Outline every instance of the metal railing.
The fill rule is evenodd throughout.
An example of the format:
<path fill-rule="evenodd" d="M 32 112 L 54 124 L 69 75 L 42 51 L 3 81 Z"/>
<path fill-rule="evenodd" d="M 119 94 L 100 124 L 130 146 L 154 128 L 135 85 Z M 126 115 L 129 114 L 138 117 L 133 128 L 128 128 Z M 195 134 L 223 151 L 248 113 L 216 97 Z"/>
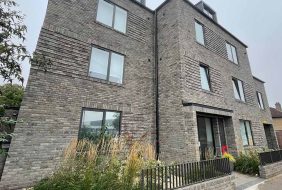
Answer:
<path fill-rule="evenodd" d="M 260 162 L 262 166 L 269 164 L 271 164 L 277 162 L 282 161 L 282 150 L 279 150 L 275 151 L 267 152 L 259 153 Z"/>
<path fill-rule="evenodd" d="M 164 166 L 148 169 L 142 170 L 141 177 L 141 190 L 169 190 L 183 187 L 202 182 L 212 179 L 223 177 L 231 174 L 229 159 L 223 158 L 225 159 L 220 159 L 189 163 L 168 166 Z"/>

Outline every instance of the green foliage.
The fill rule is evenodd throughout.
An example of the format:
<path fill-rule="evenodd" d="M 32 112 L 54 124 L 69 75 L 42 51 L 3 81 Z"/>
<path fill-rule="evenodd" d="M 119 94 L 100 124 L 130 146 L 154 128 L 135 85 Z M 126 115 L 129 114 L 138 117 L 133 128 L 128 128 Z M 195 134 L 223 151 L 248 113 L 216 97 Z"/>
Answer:
<path fill-rule="evenodd" d="M 24 92 L 24 88 L 22 86 L 15 84 L 6 84 L 1 86 L 0 87 L 0 105 L 2 105 L 10 107 L 20 107 L 22 100 Z"/>
<path fill-rule="evenodd" d="M 24 17 L 21 12 L 16 10 L 17 5 L 14 0 L 0 0 L 0 74 L 4 80 L 11 83 L 14 79 L 18 80 L 23 83 L 24 79 L 22 76 L 22 67 L 21 63 L 26 59 L 29 59 L 31 62 L 45 70 L 51 65 L 51 62 L 47 60 L 44 55 L 35 55 L 32 57 L 28 52 L 26 48 L 23 44 L 25 40 L 25 36 L 27 28 L 23 23 Z"/>
<path fill-rule="evenodd" d="M 21 75 L 22 70 L 20 62 L 24 60 L 29 56 L 27 51 L 24 45 L 22 44 L 25 39 L 25 35 L 27 28 L 23 23 L 23 17 L 20 12 L 16 11 L 14 7 L 18 5 L 12 0 L 0 0 L 0 24 L 1 28 L 0 37 L 0 62 L 1 66 L 0 69 L 0 73 L 4 79 L 10 82 L 15 78 L 22 82 L 23 82 L 23 78 Z"/>
<path fill-rule="evenodd" d="M 141 169 L 152 164 L 155 155 L 152 146 L 147 143 L 135 142 L 130 147 L 121 139 L 112 139 L 108 141 L 102 140 L 97 144 L 95 144 L 91 141 L 83 140 L 78 141 L 74 140 L 66 150 L 64 154 L 64 158 L 60 167 L 53 175 L 39 182 L 33 189 L 37 190 L 83 190 L 135 190 L 140 189 L 139 184 Z"/>
<path fill-rule="evenodd" d="M 260 162 L 259 158 L 258 153 L 259 152 L 251 150 L 245 153 L 240 153 L 239 157 L 237 159 L 236 157 L 235 167 L 235 171 L 242 172 L 240 173 L 254 175 L 259 174 L 259 168 Z"/>

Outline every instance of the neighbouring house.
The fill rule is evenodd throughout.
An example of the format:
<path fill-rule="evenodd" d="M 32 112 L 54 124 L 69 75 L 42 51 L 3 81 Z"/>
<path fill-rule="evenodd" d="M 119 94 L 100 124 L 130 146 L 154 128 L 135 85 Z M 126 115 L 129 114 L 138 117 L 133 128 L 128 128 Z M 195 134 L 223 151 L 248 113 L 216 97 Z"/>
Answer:
<path fill-rule="evenodd" d="M 247 52 L 247 46 L 218 23 L 215 11 L 202 1 L 195 5 L 186 0 L 167 0 L 154 11 L 147 8 L 144 0 L 75 0 L 69 1 L 49 0 L 46 17 L 38 41 L 36 53 L 43 54 L 53 62 L 52 67 L 45 72 L 32 65 L 19 116 L 21 121 L 17 125 L 0 186 L 9 189 L 28 186 L 48 175 L 55 169 L 60 160 L 62 152 L 73 138 L 97 134 L 103 125 L 107 125 L 109 133 L 126 137 L 134 140 L 142 137 L 156 145 L 157 158 L 165 161 L 186 162 L 207 159 L 212 155 L 220 156 L 225 149 L 235 155 L 242 150 L 266 147 L 277 148 L 277 143 L 272 124 L 272 120 L 263 81 L 253 76 L 251 70 Z"/>
<path fill-rule="evenodd" d="M 282 149 L 282 112 L 281 105 L 279 102 L 275 104 L 275 108 L 270 108 L 272 116 L 274 129 L 275 130 L 278 142 L 280 148 Z"/>

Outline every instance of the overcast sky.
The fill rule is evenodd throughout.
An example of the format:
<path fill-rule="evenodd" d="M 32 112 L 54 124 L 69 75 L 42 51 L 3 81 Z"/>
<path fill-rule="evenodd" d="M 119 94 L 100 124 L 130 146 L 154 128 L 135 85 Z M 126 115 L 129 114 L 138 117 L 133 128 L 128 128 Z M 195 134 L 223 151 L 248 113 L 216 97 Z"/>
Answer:
<path fill-rule="evenodd" d="M 282 0 L 274 0 L 270 2 L 265 0 L 205 0 L 217 13 L 219 23 L 246 44 L 248 45 L 248 53 L 252 69 L 254 75 L 266 82 L 266 89 L 270 105 L 274 105 L 278 101 L 282 102 L 282 74 L 282 50 L 281 46 L 282 42 Z M 46 10 L 47 4 L 47 0 L 16 0 L 20 6 L 20 10 L 26 15 L 25 22 L 28 28 L 26 45 L 30 53 L 34 51 L 40 30 L 42 25 Z M 153 10 L 165 0 L 147 0 L 147 6 Z M 29 73 L 29 66 L 24 64 L 24 76 L 27 81 Z M 191 0 L 192 3 L 196 3 L 200 0 Z"/>

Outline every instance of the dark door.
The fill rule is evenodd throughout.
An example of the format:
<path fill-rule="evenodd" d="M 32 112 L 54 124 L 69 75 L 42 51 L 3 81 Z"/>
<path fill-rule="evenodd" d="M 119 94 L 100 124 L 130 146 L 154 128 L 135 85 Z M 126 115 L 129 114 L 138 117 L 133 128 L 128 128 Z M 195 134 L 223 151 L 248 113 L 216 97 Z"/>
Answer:
<path fill-rule="evenodd" d="M 270 125 L 264 124 L 264 128 L 267 142 L 269 150 L 270 149 L 274 149 L 275 148 L 274 146 L 274 142 L 272 141 L 275 141 L 275 137 L 273 137 L 274 134 L 272 132 L 273 128 L 272 125 Z"/>

